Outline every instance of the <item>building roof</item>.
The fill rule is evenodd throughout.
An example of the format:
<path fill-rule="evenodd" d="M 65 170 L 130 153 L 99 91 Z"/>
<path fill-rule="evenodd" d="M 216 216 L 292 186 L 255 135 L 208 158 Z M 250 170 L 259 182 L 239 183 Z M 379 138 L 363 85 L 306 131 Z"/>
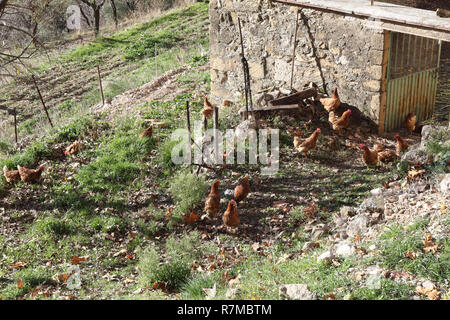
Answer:
<path fill-rule="evenodd" d="M 374 1 L 373 7 L 370 0 L 272 0 L 278 2 L 296 6 L 336 12 L 360 17 L 382 22 L 387 23 L 387 30 L 389 25 L 396 25 L 415 28 L 430 31 L 430 37 L 450 41 L 450 18 L 443 18 L 436 15 L 436 12 L 432 11 L 397 5 L 389 3 Z"/>

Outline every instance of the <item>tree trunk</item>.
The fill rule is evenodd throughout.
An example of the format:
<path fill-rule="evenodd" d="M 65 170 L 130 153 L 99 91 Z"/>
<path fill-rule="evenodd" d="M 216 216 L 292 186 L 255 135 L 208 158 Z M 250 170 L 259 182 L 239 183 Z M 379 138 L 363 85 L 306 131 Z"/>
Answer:
<path fill-rule="evenodd" d="M 95 7 L 94 10 L 94 27 L 95 37 L 97 37 L 99 33 L 100 25 L 100 7 Z"/>
<path fill-rule="evenodd" d="M 117 29 L 118 27 L 118 21 L 117 10 L 114 0 L 110 0 L 111 5 L 113 14 L 113 16 L 115 24 L 115 28 Z"/>

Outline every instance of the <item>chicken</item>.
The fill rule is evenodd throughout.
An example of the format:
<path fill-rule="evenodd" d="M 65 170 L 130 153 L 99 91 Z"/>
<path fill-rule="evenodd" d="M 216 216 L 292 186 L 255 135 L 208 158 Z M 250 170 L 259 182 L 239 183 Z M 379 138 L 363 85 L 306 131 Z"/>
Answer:
<path fill-rule="evenodd" d="M 153 129 L 153 125 L 151 125 L 139 134 L 139 137 L 145 137 L 143 136 L 150 138 L 152 137 Z"/>
<path fill-rule="evenodd" d="M 380 161 L 384 163 L 387 163 L 392 161 L 398 158 L 398 156 L 395 150 L 388 149 L 380 152 L 378 152 L 378 161 Z"/>
<path fill-rule="evenodd" d="M 45 168 L 46 167 L 42 166 L 36 169 L 29 169 L 25 166 L 23 166 L 25 167 L 17 166 L 20 177 L 22 181 L 32 183 L 36 182 L 40 179 L 42 172 Z"/>
<path fill-rule="evenodd" d="M 20 180 L 19 170 L 9 170 L 6 165 L 3 168 L 4 177 L 5 177 L 7 182 L 12 183 L 14 183 Z"/>
<path fill-rule="evenodd" d="M 321 131 L 320 128 L 317 128 L 312 134 L 299 145 L 299 147 L 297 147 L 297 150 L 301 152 L 302 152 L 305 156 L 308 151 L 316 148 L 317 141 L 318 137 L 318 135 Z"/>
<path fill-rule="evenodd" d="M 225 226 L 228 227 L 234 228 L 238 227 L 239 223 L 240 223 L 238 209 L 237 210 L 237 205 L 235 200 L 231 200 L 228 204 L 227 208 L 225 212 L 222 217 L 222 220 Z"/>
<path fill-rule="evenodd" d="M 343 129 L 348 127 L 350 120 L 351 110 L 347 109 L 339 118 L 335 115 L 334 111 L 330 111 L 329 116 L 329 121 L 332 125 L 333 130 L 337 131 L 341 131 Z"/>
<path fill-rule="evenodd" d="M 330 112 L 330 111 L 334 111 L 340 106 L 341 102 L 337 91 L 337 87 L 335 87 L 333 94 L 331 98 L 322 98 L 319 100 L 327 111 Z"/>
<path fill-rule="evenodd" d="M 395 140 L 397 141 L 396 146 L 396 150 L 398 155 L 399 155 L 403 152 L 407 150 L 409 146 L 399 135 L 397 132 L 394 136 Z"/>
<path fill-rule="evenodd" d="M 241 180 L 234 190 L 234 200 L 238 203 L 244 200 L 248 195 L 250 191 L 249 178 L 248 174 L 246 174 Z"/>
<path fill-rule="evenodd" d="M 376 142 L 374 146 L 374 150 L 377 152 L 381 152 L 385 150 L 385 146 L 381 143 L 380 142 Z"/>
<path fill-rule="evenodd" d="M 205 205 L 204 210 L 207 214 L 209 216 L 215 216 L 219 213 L 220 205 L 220 193 L 218 189 L 220 182 L 221 181 L 217 180 L 211 185 L 211 190 L 205 201 Z"/>
<path fill-rule="evenodd" d="M 73 155 L 79 152 L 81 145 L 79 141 L 76 141 L 69 145 L 64 152 L 64 155 Z"/>
<path fill-rule="evenodd" d="M 294 147 L 297 148 L 299 147 L 302 142 L 302 139 L 300 138 L 302 135 L 302 133 L 299 127 L 298 126 L 295 130 L 295 131 L 291 129 L 288 130 L 289 134 L 292 134 L 290 135 L 294 136 Z"/>
<path fill-rule="evenodd" d="M 204 96 L 204 109 L 202 110 L 202 114 L 206 117 L 204 118 L 210 119 L 212 116 L 213 112 L 213 108 L 214 108 L 210 102 L 208 100 L 206 96 Z"/>
<path fill-rule="evenodd" d="M 378 162 L 378 152 L 370 150 L 365 144 L 360 144 L 360 148 L 362 149 L 362 159 L 365 164 L 370 167 L 373 166 L 375 166 Z"/>
<path fill-rule="evenodd" d="M 415 130 L 416 126 L 416 119 L 417 119 L 413 112 L 410 112 L 406 117 L 404 124 L 405 127 L 411 132 L 412 132 Z"/>

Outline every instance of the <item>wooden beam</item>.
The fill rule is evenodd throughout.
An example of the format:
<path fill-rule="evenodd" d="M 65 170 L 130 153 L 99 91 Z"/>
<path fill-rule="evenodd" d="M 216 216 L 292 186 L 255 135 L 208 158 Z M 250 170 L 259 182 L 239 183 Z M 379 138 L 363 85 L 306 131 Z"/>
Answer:
<path fill-rule="evenodd" d="M 380 104 L 379 108 L 378 127 L 379 134 L 383 134 L 385 130 L 386 104 L 387 103 L 386 98 L 387 94 L 386 90 L 387 86 L 387 76 L 389 59 L 390 47 L 390 42 L 391 32 L 386 30 L 384 32 L 383 59 L 382 60 L 382 74 L 381 85 Z"/>

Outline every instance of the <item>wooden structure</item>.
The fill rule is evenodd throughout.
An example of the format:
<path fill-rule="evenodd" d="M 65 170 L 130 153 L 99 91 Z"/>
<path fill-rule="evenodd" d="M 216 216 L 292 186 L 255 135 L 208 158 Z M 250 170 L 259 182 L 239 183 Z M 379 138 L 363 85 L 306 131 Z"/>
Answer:
<path fill-rule="evenodd" d="M 417 115 L 417 120 L 421 121 L 430 118 L 434 112 L 441 47 L 442 41 L 450 41 L 450 18 L 440 17 L 436 12 L 375 1 L 365 0 L 272 0 L 287 5 L 335 13 L 367 20 L 383 30 L 384 38 L 382 72 L 378 124 L 380 133 L 391 131 L 400 127 L 407 114 L 412 111 Z M 344 91 L 345 87 L 339 90 Z"/>

